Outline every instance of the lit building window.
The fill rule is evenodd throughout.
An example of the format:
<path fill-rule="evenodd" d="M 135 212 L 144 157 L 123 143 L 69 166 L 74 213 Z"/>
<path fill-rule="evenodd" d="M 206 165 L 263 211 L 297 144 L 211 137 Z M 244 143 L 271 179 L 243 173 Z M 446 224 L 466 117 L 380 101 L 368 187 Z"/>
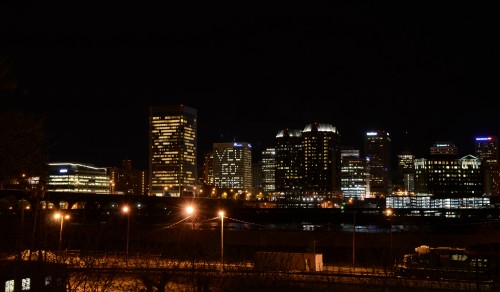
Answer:
<path fill-rule="evenodd" d="M 24 278 L 23 280 L 22 278 L 21 285 L 21 290 L 26 291 L 31 290 L 30 285 L 31 287 L 30 283 L 31 284 L 30 278 Z"/>
<path fill-rule="evenodd" d="M 9 280 L 5 282 L 5 292 L 14 292 L 14 280 Z"/>

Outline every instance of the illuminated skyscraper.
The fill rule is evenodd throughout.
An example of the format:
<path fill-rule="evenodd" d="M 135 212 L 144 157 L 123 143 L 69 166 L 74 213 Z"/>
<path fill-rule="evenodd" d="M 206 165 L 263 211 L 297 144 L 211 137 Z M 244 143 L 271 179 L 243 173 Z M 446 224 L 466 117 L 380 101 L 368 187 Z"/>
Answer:
<path fill-rule="evenodd" d="M 412 194 L 414 191 L 414 183 L 415 169 L 414 164 L 415 156 L 408 151 L 404 151 L 398 155 L 398 161 L 397 178 L 398 184 L 402 184 L 398 187 L 401 187 L 400 191 L 404 194 Z"/>
<path fill-rule="evenodd" d="M 343 149 L 341 152 L 341 187 L 343 198 L 351 198 L 361 200 L 365 199 L 369 191 L 369 170 L 365 159 L 360 156 L 360 151 L 353 149 Z"/>
<path fill-rule="evenodd" d="M 380 130 L 378 131 L 370 131 L 366 133 L 364 144 L 364 154 L 369 163 L 370 173 L 370 186 L 371 196 L 377 197 L 391 195 L 392 191 L 391 172 L 391 137 L 386 131 Z"/>
<path fill-rule="evenodd" d="M 499 165 L 498 142 L 498 138 L 495 136 L 489 136 L 485 137 L 475 137 L 475 153 L 478 158 L 482 160 L 483 176 L 484 178 L 483 183 L 484 191 L 486 195 L 500 195 L 500 174 Z"/>
<path fill-rule="evenodd" d="M 307 124 L 302 132 L 303 173 L 303 187 L 304 195 L 313 197 L 318 196 L 322 197 L 326 195 L 330 196 L 336 192 L 339 193 L 341 189 L 341 179 L 340 175 L 341 165 L 340 135 L 334 126 L 329 124 L 315 123 Z"/>
<path fill-rule="evenodd" d="M 213 167 L 215 187 L 220 190 L 222 189 L 231 190 L 235 193 L 249 193 L 252 189 L 252 152 L 251 144 L 244 142 L 231 142 L 227 143 L 213 143 Z"/>
<path fill-rule="evenodd" d="M 273 197 L 276 188 L 275 185 L 275 181 L 276 159 L 276 152 L 275 148 L 266 148 L 262 153 L 262 184 L 264 193 L 270 197 Z"/>
<path fill-rule="evenodd" d="M 276 169 L 275 174 L 276 190 L 279 194 L 279 199 L 299 198 L 302 193 L 302 152 L 302 133 L 300 130 L 292 129 L 285 129 L 279 131 L 275 138 L 276 148 Z"/>
<path fill-rule="evenodd" d="M 395 195 L 402 196 L 413 195 L 415 187 L 414 185 L 415 169 L 414 163 L 415 157 L 409 149 L 408 139 L 409 137 L 409 132 L 405 130 L 404 135 L 404 145 L 403 149 L 401 153 L 397 155 L 397 168 L 395 172 L 393 172 L 393 194 Z"/>
<path fill-rule="evenodd" d="M 195 186 L 197 182 L 197 110 L 183 105 L 176 105 L 172 106 L 154 106 L 150 108 L 150 153 L 149 157 L 150 177 L 150 191 L 151 195 L 161 195 L 167 190 L 172 196 L 180 196 L 184 194 L 194 194 Z"/>

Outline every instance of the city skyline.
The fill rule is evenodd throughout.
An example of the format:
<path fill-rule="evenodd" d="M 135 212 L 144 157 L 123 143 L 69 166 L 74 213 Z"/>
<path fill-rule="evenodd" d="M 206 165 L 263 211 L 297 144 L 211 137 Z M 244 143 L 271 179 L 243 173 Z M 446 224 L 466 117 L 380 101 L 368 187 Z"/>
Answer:
<path fill-rule="evenodd" d="M 405 143 L 417 157 L 425 157 L 433 144 L 439 141 L 451 141 L 458 147 L 460 155 L 473 154 L 474 138 L 478 136 L 500 136 L 498 109 L 490 103 L 499 93 L 496 85 L 498 61 L 497 45 L 492 39 L 499 27 L 486 8 L 456 3 L 452 6 L 436 4 L 431 7 L 399 3 L 361 4 L 320 4 L 316 7 L 304 7 L 291 2 L 289 6 L 221 7 L 200 4 L 189 7 L 179 3 L 171 6 L 167 16 L 159 17 L 160 13 L 144 7 L 134 24 L 123 25 L 128 18 L 106 18 L 104 11 L 91 13 L 97 21 L 80 26 L 77 21 L 86 18 L 84 9 L 64 14 L 61 7 L 47 13 L 63 17 L 66 25 L 61 28 L 56 18 L 43 18 L 40 26 L 34 24 L 32 14 L 12 13 L 13 24 L 6 35 L 8 45 L 2 54 L 10 58 L 19 83 L 18 101 L 27 111 L 47 114 L 47 130 L 51 146 L 50 162 L 71 161 L 106 166 L 120 166 L 122 159 L 131 159 L 133 167 L 148 168 L 148 114 L 150 106 L 183 104 L 198 109 L 198 165 L 204 152 L 211 151 L 212 143 L 235 141 L 251 143 L 255 157 L 274 144 L 275 135 L 284 128 L 303 130 L 308 124 L 316 122 L 330 124 L 337 128 L 342 137 L 341 144 L 361 149 L 365 132 L 383 129 L 392 135 L 393 157 L 401 152 Z M 124 7 L 124 16 L 132 12 Z"/>

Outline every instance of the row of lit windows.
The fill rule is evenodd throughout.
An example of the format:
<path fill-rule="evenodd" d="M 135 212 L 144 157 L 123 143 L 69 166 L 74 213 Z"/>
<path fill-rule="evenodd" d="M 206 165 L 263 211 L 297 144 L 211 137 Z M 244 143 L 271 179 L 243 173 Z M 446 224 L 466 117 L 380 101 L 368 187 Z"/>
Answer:
<path fill-rule="evenodd" d="M 428 197 L 414 196 L 409 197 L 390 197 L 386 198 L 386 204 L 387 208 L 465 208 L 463 207 L 472 208 L 482 208 L 490 206 L 490 199 L 481 197 L 459 198 L 451 198 L 441 199 Z"/>

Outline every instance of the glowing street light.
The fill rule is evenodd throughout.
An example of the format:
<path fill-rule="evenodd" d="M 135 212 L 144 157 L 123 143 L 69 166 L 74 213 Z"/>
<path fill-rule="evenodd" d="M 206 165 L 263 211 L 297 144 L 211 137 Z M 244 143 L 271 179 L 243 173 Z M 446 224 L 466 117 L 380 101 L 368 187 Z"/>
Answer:
<path fill-rule="evenodd" d="M 61 251 L 62 247 L 62 240 L 63 224 L 64 220 L 69 220 L 70 217 L 67 213 L 66 215 L 60 212 L 58 212 L 54 214 L 54 218 L 57 220 L 60 220 L 60 224 L 59 241 L 59 251 Z"/>
<path fill-rule="evenodd" d="M 392 221 L 391 219 L 393 214 L 393 210 L 391 209 L 387 209 L 386 212 L 387 217 L 388 215 L 389 220 L 389 224 L 390 242 L 390 256 L 391 264 L 392 266 L 393 258 L 393 247 L 392 230 Z"/>
<path fill-rule="evenodd" d="M 219 210 L 219 215 L 221 219 L 221 269 L 223 272 L 224 268 L 224 242 L 223 237 L 224 221 L 224 217 L 225 213 L 222 209 L 220 212 Z"/>
<path fill-rule="evenodd" d="M 194 207 L 191 205 L 190 205 L 186 207 L 186 212 L 190 217 L 194 212 Z"/>
<path fill-rule="evenodd" d="M 126 242 L 126 256 L 128 256 L 129 248 L 129 240 L 130 222 L 130 209 L 128 206 L 124 206 L 121 211 L 127 215 L 127 225 Z"/>

